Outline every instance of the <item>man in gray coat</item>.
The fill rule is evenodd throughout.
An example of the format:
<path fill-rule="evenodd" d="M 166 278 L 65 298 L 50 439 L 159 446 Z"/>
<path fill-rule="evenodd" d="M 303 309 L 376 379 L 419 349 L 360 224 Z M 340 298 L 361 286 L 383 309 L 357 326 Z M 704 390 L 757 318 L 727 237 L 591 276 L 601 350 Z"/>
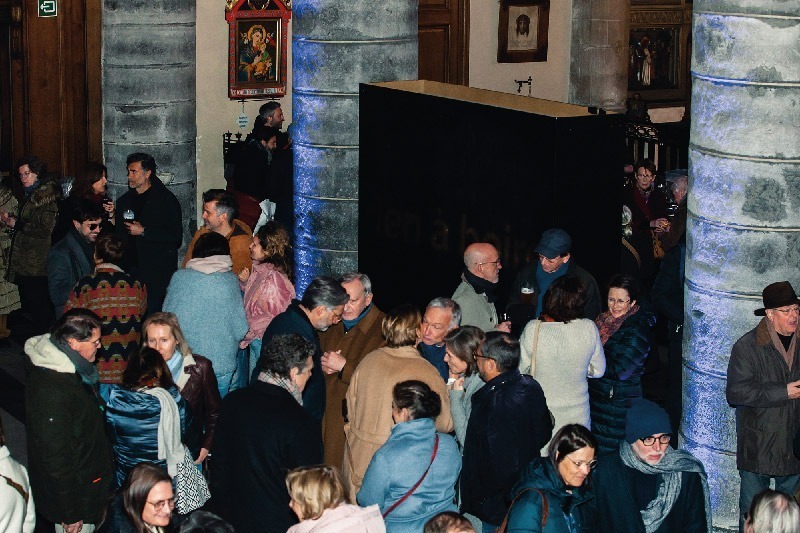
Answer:
<path fill-rule="evenodd" d="M 729 362 L 726 392 L 728 403 L 736 408 L 737 444 L 737 461 L 741 482 L 739 505 L 740 511 L 740 531 L 743 531 L 744 519 L 754 496 L 769 486 L 771 478 L 775 480 L 776 489 L 794 495 L 800 487 L 800 461 L 793 455 L 793 438 L 800 428 L 800 359 L 797 337 L 798 316 L 800 301 L 790 283 L 784 281 L 768 285 L 762 292 L 764 307 L 753 312 L 756 316 L 765 316 L 757 326 L 742 337 L 734 344 Z"/>
<path fill-rule="evenodd" d="M 461 282 L 451 298 L 460 305 L 462 312 L 461 325 L 470 325 L 478 327 L 484 331 L 497 330 L 510 333 L 511 323 L 507 321 L 499 322 L 495 304 L 496 289 L 502 265 L 498 250 L 490 243 L 473 243 L 468 246 L 464 253 L 464 263 L 465 267 L 461 277 Z"/>

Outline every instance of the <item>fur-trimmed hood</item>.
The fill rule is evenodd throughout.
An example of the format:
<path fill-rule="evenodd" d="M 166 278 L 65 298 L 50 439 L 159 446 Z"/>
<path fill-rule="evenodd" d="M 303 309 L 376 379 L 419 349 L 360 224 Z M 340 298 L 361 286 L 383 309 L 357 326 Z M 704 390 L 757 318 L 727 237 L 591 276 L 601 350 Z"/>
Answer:
<path fill-rule="evenodd" d="M 69 359 L 69 358 L 50 341 L 50 333 L 38 336 L 32 337 L 25 342 L 24 351 L 29 357 L 31 361 L 35 366 L 48 369 L 62 373 L 76 373 L 75 365 Z"/>
<path fill-rule="evenodd" d="M 57 202 L 61 196 L 61 191 L 59 185 L 54 180 L 48 179 L 44 179 L 40 181 L 40 185 L 33 191 L 28 201 L 32 207 L 37 208 L 47 204 L 49 204 Z"/>

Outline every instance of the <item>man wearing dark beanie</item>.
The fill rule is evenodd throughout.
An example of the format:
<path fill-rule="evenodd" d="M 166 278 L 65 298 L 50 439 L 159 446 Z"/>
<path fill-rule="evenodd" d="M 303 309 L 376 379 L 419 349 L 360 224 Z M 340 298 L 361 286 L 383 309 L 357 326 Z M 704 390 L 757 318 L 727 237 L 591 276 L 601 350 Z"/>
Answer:
<path fill-rule="evenodd" d="M 654 533 L 681 532 L 711 532 L 711 516 L 707 481 L 703 465 L 688 452 L 670 448 L 671 426 L 666 410 L 646 399 L 636 399 L 627 412 L 625 442 L 620 443 L 619 452 L 613 452 L 599 458 L 592 482 L 597 510 L 598 532 Z"/>

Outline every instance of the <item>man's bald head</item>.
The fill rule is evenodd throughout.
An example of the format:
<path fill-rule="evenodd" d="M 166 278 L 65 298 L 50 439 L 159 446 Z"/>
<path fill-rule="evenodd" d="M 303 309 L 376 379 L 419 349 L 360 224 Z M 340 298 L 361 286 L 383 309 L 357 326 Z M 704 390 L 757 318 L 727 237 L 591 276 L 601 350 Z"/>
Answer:
<path fill-rule="evenodd" d="M 499 280 L 499 272 L 502 267 L 497 249 L 492 245 L 488 243 L 473 243 L 467 247 L 464 253 L 464 263 L 466 268 L 473 274 L 492 283 L 497 283 Z"/>

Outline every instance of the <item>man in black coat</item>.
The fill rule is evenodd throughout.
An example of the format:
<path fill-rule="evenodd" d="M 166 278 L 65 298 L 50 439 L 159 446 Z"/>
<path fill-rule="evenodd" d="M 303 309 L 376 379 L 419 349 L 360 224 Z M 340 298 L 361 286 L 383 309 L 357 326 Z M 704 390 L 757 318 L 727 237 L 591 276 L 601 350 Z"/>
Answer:
<path fill-rule="evenodd" d="M 211 463 L 211 489 L 215 511 L 241 532 L 266 532 L 283 533 L 298 520 L 289 506 L 290 499 L 284 483 L 286 473 L 293 468 L 322 463 L 321 425 L 302 406 L 302 392 L 311 376 L 319 370 L 313 368 L 312 354 L 317 350 L 314 345 L 297 334 L 276 335 L 265 344 L 256 371 L 259 377 L 246 388 L 233 391 L 224 398 L 216 428 L 213 459 Z"/>
<path fill-rule="evenodd" d="M 484 522 L 484 527 L 499 526 L 509 508 L 508 496 L 520 473 L 550 439 L 553 426 L 542 388 L 530 375 L 521 375 L 518 369 L 520 357 L 520 343 L 509 334 L 501 332 L 488 332 L 481 354 L 475 357 L 480 377 L 487 383 L 472 396 L 472 409 L 466 433 L 461 477 L 462 511 L 475 515 Z"/>
<path fill-rule="evenodd" d="M 314 279 L 308 287 L 300 301 L 294 300 L 286 310 L 274 318 L 266 329 L 262 339 L 261 360 L 265 357 L 268 344 L 274 336 L 291 333 L 296 333 L 314 345 L 313 359 L 315 371 L 303 393 L 303 406 L 310 415 L 321 422 L 325 411 L 326 395 L 324 374 L 321 369 L 322 351 L 317 331 L 324 331 L 341 320 L 345 304 L 349 302 L 349 295 L 338 281 L 331 277 L 320 277 Z M 259 364 L 251 377 L 251 381 L 257 380 Z"/>
<path fill-rule="evenodd" d="M 649 531 L 664 533 L 704 533 L 712 530 L 708 486 L 703 465 L 688 452 L 670 448 L 671 426 L 666 411 L 653 402 L 645 399 L 638 399 L 633 402 L 626 415 L 626 436 L 618 451 L 599 457 L 592 479 L 593 501 L 596 506 L 595 519 L 600 533 L 642 533 Z"/>
<path fill-rule="evenodd" d="M 177 270 L 177 253 L 182 241 L 183 235 L 181 206 L 177 199 L 157 177 L 155 160 L 150 154 L 135 153 L 128 156 L 127 161 L 128 182 L 131 189 L 120 197 L 117 203 L 117 213 L 121 213 L 121 219 L 116 225 L 116 232 L 126 239 L 126 252 L 122 267 L 145 284 L 148 298 L 148 315 L 161 310 L 171 276 Z"/>

